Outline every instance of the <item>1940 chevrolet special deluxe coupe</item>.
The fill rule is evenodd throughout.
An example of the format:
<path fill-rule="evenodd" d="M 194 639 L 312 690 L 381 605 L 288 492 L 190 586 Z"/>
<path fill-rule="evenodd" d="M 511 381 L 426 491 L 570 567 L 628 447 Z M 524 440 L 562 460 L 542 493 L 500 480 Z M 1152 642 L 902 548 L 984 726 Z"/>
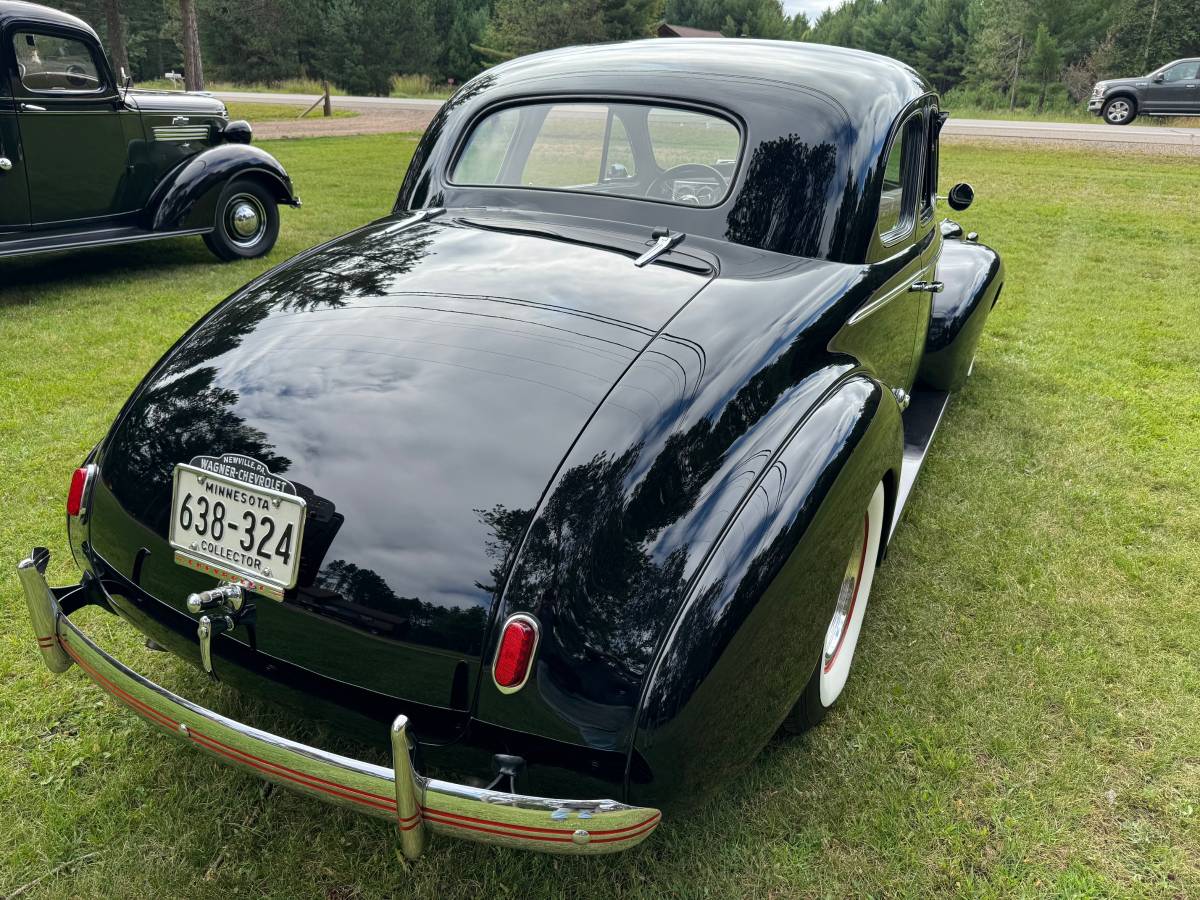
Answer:
<path fill-rule="evenodd" d="M 397 822 L 403 852 L 416 856 L 431 832 L 562 853 L 614 852 L 642 842 L 671 806 L 699 797 L 751 760 L 778 729 L 815 725 L 843 692 L 873 580 L 949 396 L 969 376 L 981 330 L 1004 280 L 998 255 L 937 216 L 939 99 L 914 70 L 883 57 L 831 47 L 753 41 L 672 40 L 576 48 L 512 60 L 468 82 L 441 110 L 417 148 L 391 215 L 296 257 L 225 300 L 180 339 L 148 375 L 71 480 L 67 503 L 69 543 L 83 574 L 77 586 L 48 588 L 44 548 L 19 567 L 41 653 L 55 672 L 73 664 L 164 732 L 281 784 Z M 390 767 L 295 743 L 219 715 L 151 683 L 95 645 L 70 617 L 88 603 L 116 613 L 163 647 L 239 689 L 333 723 L 339 734 L 391 747 Z M 949 205 L 965 208 L 971 189 L 956 185 Z"/>
<path fill-rule="evenodd" d="M 224 104 L 212 97 L 194 93 L 130 90 L 116 77 L 94 31 L 78 18 L 43 6 L 12 0 L 0 0 L 0 257 L 201 234 L 212 253 L 225 260 L 259 257 L 272 249 L 279 231 L 278 204 L 299 205 L 286 170 L 268 153 L 252 146 L 249 123 L 229 120 Z"/>

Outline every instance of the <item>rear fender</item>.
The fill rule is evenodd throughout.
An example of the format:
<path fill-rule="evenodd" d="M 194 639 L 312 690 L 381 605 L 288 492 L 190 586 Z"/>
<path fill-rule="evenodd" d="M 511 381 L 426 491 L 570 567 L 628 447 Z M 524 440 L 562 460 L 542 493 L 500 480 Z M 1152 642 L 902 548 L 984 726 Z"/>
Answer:
<path fill-rule="evenodd" d="M 245 177 L 257 179 L 269 190 L 278 203 L 299 206 L 300 202 L 294 193 L 290 178 L 281 164 L 270 154 L 256 147 L 243 144 L 224 144 L 204 151 L 184 161 L 159 183 L 147 204 L 145 226 L 154 231 L 185 230 L 212 227 L 215 221 L 217 200 L 225 184 L 235 177 Z"/>
<path fill-rule="evenodd" d="M 880 383 L 860 373 L 845 380 L 804 418 L 730 522 L 696 579 L 662 646 L 642 696 L 632 757 L 648 767 L 648 777 L 629 779 L 629 796 L 653 796 L 667 803 L 696 798 L 749 762 L 773 735 L 801 693 L 816 663 L 862 514 L 881 478 L 893 487 L 901 463 L 903 428 L 898 406 Z"/>
<path fill-rule="evenodd" d="M 944 291 L 933 295 L 931 317 L 918 377 L 919 384 L 940 390 L 955 391 L 964 384 L 970 372 L 986 319 L 998 299 L 1004 278 L 1003 264 L 995 250 L 969 240 L 950 238 L 945 240 L 937 270 L 937 279 L 944 284 Z"/>

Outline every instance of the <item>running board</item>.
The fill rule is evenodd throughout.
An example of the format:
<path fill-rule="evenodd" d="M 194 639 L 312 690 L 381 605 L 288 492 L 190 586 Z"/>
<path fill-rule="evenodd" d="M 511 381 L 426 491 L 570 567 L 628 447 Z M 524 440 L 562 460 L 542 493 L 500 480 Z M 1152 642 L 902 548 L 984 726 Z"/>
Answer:
<path fill-rule="evenodd" d="M 203 234 L 213 231 L 211 227 L 195 229 L 155 232 L 132 226 L 115 227 L 71 232 L 60 231 L 11 233 L 0 237 L 0 257 L 32 255 L 30 254 L 125 244 Z"/>
<path fill-rule="evenodd" d="M 889 543 L 908 501 L 920 470 L 926 458 L 934 436 L 947 407 L 950 397 L 949 392 L 937 390 L 917 390 L 912 393 L 910 403 L 903 414 L 904 432 L 904 443 L 903 458 L 896 501 L 896 507 L 888 537 Z"/>

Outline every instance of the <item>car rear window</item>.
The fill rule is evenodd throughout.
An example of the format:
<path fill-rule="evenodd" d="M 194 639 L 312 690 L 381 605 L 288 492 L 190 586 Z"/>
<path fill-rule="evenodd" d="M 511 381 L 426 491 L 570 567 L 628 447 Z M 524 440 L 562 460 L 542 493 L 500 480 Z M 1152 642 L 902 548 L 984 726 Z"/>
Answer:
<path fill-rule="evenodd" d="M 461 185 L 504 186 L 604 194 L 696 206 L 715 206 L 727 197 L 741 147 L 741 132 L 732 121 L 713 113 L 640 103 L 573 102 L 541 103 L 505 107 L 490 113 L 475 125 L 453 166 L 450 180 Z"/>

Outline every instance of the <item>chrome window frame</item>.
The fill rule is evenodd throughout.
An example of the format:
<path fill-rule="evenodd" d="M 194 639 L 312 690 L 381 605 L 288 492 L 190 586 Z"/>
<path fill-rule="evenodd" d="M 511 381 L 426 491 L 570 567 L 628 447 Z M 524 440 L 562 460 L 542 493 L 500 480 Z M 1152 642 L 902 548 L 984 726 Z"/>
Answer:
<path fill-rule="evenodd" d="M 107 60 L 101 47 L 87 34 L 52 25 L 22 21 L 13 24 L 7 31 L 8 46 L 12 56 L 13 74 L 22 94 L 39 97 L 88 100 L 107 97 L 114 89 L 110 82 Z M 19 72 L 19 62 L 15 43 L 18 35 L 31 34 L 36 36 L 51 37 L 78 42 L 85 47 L 96 71 L 98 82 L 97 88 L 85 90 L 42 90 L 28 86 Z M 12 96 L 20 96 L 14 91 Z"/>
<path fill-rule="evenodd" d="M 875 228 L 875 237 L 883 248 L 893 247 L 912 235 L 917 225 L 921 173 L 924 160 L 923 146 L 928 134 L 927 129 L 919 129 L 914 140 L 915 151 L 908 160 L 902 157 L 901 215 L 895 226 L 886 231 L 880 231 L 879 214 L 877 210 Z M 910 125 L 916 120 L 923 125 L 926 106 L 922 105 L 904 116 L 891 138 L 887 155 L 883 159 L 884 170 L 892 154 L 899 146 L 903 154 L 903 143 L 907 137 Z M 879 192 L 881 198 L 882 186 Z"/>
<path fill-rule="evenodd" d="M 590 94 L 573 92 L 564 94 L 536 94 L 507 98 L 480 109 L 464 125 L 455 139 L 455 144 L 441 172 L 441 178 L 448 187 L 490 190 L 517 191 L 571 195 L 583 197 L 598 195 L 643 203 L 655 203 L 682 208 L 708 210 L 719 209 L 733 200 L 746 153 L 748 130 L 741 118 L 717 106 L 646 95 Z M 487 183 L 479 184 L 454 180 L 453 175 L 476 130 L 491 116 L 509 109 L 540 105 L 553 106 L 570 104 L 614 106 L 640 106 L 671 109 L 714 116 L 734 127 L 738 135 L 738 152 L 724 193 L 718 202 L 699 206 L 679 203 L 671 200 L 627 194 L 611 194 L 600 191 L 518 184 Z"/>

